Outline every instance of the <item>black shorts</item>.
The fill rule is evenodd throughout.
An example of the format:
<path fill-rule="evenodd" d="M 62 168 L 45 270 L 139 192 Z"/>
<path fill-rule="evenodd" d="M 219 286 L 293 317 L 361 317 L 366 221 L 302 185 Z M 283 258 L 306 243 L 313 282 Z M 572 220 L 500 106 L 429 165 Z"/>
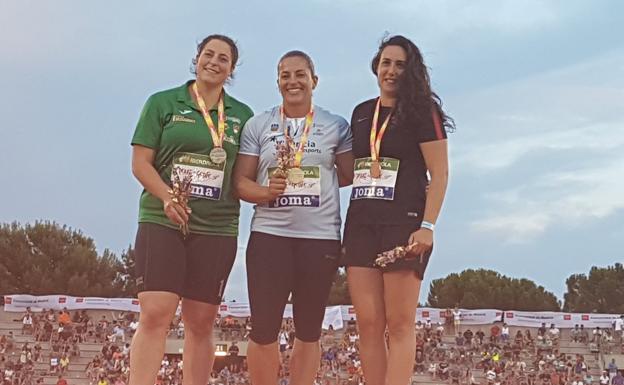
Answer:
<path fill-rule="evenodd" d="M 227 280 L 231 271 L 237 251 L 237 237 L 199 234 L 189 234 L 185 239 L 180 231 L 156 224 L 150 223 L 139 223 L 135 246 L 137 285 L 140 292 L 147 291 L 163 291 L 177 293 L 180 297 L 216 305 L 220 304 Z"/>
<path fill-rule="evenodd" d="M 431 250 L 426 253 L 421 260 L 419 257 L 406 259 L 402 258 L 391 264 L 383 268 L 379 267 L 374 264 L 376 258 L 379 253 L 390 250 L 398 246 L 407 246 L 410 234 L 420 228 L 420 223 L 391 225 L 387 224 L 369 224 L 349 223 L 347 222 L 345 226 L 343 246 L 342 264 L 347 267 L 352 266 L 361 267 L 378 268 L 385 272 L 401 270 L 413 270 L 422 281 L 431 254 Z"/>
<path fill-rule="evenodd" d="M 339 264 L 340 248 L 340 241 L 283 237 L 257 232 L 252 232 L 248 243 L 246 257 L 247 275 L 252 327 L 250 338 L 256 343 L 265 345 L 276 342 L 282 323 L 284 308 L 292 292 L 293 314 L 296 338 L 304 342 L 315 342 L 320 338 L 322 322 L 329 293 Z"/>

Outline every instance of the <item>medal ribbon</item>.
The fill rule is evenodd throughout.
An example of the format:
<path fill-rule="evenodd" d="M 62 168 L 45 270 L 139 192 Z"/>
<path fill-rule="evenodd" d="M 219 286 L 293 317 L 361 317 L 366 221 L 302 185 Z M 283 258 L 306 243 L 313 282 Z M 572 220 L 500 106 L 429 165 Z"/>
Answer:
<path fill-rule="evenodd" d="M 299 145 L 296 153 L 295 154 L 294 167 L 300 167 L 303 155 L 304 148 L 307 143 L 308 135 L 313 122 L 314 112 L 314 107 L 311 103 L 311 109 L 306 115 L 305 120 L 305 124 L 303 132 L 301 136 Z M 280 108 L 280 115 L 284 132 L 285 137 L 288 138 L 291 136 L 288 133 L 287 126 L 285 120 L 285 115 L 283 105 Z"/>
<path fill-rule="evenodd" d="M 377 127 L 379 116 L 381 104 L 380 98 L 378 98 L 374 114 L 373 116 L 371 129 L 370 134 L 370 145 L 371 157 L 373 161 L 377 161 L 379 158 L 381 141 L 390 120 L 392 112 L 390 112 L 383 123 L 378 132 Z"/>
<path fill-rule="evenodd" d="M 200 96 L 198 91 L 197 82 L 194 82 L 192 88 L 205 121 L 209 129 L 213 142 L 214 147 L 222 147 L 223 139 L 225 131 L 225 119 L 223 94 L 220 95 L 218 103 L 218 132 L 206 106 L 204 99 Z"/>

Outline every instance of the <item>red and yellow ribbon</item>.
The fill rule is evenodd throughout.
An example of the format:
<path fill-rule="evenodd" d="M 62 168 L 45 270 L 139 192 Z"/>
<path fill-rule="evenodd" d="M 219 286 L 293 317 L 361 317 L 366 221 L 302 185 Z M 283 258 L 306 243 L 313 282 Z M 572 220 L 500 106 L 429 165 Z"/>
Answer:
<path fill-rule="evenodd" d="M 225 122 L 224 101 L 223 94 L 220 95 L 217 108 L 218 112 L 218 128 L 216 128 L 207 108 L 204 100 L 198 92 L 197 82 L 193 82 L 192 88 L 203 116 L 209 129 L 213 142 L 213 147 L 222 147 L 225 130 Z"/>
<path fill-rule="evenodd" d="M 313 123 L 314 111 L 314 107 L 312 103 L 310 110 L 306 115 L 305 120 L 305 124 L 303 132 L 301 136 L 298 148 L 295 154 L 293 167 L 300 167 L 303 155 L 303 151 L 307 142 L 310 129 Z M 280 115 L 285 137 L 288 139 L 290 136 L 288 133 L 287 126 L 285 120 L 285 116 L 283 104 L 280 108 Z"/>
<path fill-rule="evenodd" d="M 392 111 L 388 115 L 382 125 L 378 132 L 377 127 L 381 105 L 381 100 L 378 98 L 372 121 L 371 129 L 370 134 L 370 148 L 372 161 L 378 161 L 380 153 L 380 147 L 382 138 L 386 130 L 392 114 Z"/>

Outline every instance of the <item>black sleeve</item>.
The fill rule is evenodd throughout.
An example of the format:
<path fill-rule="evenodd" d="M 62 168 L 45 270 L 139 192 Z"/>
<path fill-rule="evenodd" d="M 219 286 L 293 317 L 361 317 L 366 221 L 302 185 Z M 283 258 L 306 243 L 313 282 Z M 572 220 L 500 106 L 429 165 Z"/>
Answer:
<path fill-rule="evenodd" d="M 420 135 L 419 142 L 421 143 L 435 141 L 439 140 L 443 140 L 447 138 L 447 134 L 442 122 L 442 117 L 440 112 L 434 104 L 431 115 L 422 121 L 420 129 Z"/>

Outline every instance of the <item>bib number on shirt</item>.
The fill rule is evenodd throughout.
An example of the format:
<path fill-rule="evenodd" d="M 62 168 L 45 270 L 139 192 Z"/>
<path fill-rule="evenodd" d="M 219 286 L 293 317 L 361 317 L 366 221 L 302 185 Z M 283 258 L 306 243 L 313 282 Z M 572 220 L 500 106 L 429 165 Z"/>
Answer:
<path fill-rule="evenodd" d="M 359 158 L 355 160 L 354 167 L 354 178 L 351 196 L 351 200 L 366 199 L 370 199 L 393 200 L 400 161 L 397 159 L 385 157 L 379 158 L 381 169 L 381 178 L 372 178 L 370 172 L 372 160 L 369 156 L 368 158 Z"/>
<path fill-rule="evenodd" d="M 320 207 L 321 181 L 319 166 L 300 166 L 304 173 L 304 180 L 301 186 L 294 186 L 288 182 L 283 194 L 279 196 L 268 204 L 270 208 L 289 207 Z M 268 169 L 268 175 L 270 176 L 276 170 L 276 166 Z"/>
<path fill-rule="evenodd" d="M 224 172 L 227 161 L 220 164 L 217 164 L 211 161 L 209 156 L 205 155 L 189 153 L 178 153 L 174 156 L 172 174 L 172 178 L 176 173 L 181 177 L 186 176 L 190 176 L 191 180 L 191 188 L 190 197 L 197 198 L 215 200 L 219 200 L 221 196 L 224 178 Z"/>

